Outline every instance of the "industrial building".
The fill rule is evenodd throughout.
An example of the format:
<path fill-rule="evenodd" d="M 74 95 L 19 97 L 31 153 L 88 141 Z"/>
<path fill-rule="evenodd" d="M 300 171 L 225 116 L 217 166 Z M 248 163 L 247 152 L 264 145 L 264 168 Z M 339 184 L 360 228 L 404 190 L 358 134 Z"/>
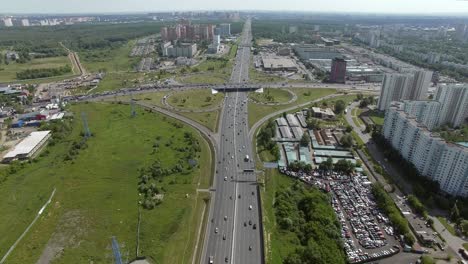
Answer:
<path fill-rule="evenodd" d="M 386 110 L 383 128 L 383 135 L 390 143 L 401 154 L 404 159 L 413 164 L 420 174 L 431 179 L 439 183 L 441 190 L 449 194 L 456 196 L 468 197 L 468 148 L 462 145 L 447 142 L 441 138 L 436 134 L 431 133 L 423 124 L 417 122 L 415 118 L 410 116 L 396 106 L 393 105 Z"/>
<path fill-rule="evenodd" d="M 294 46 L 294 50 L 296 53 L 301 59 L 306 61 L 310 59 L 333 59 L 337 57 L 342 57 L 342 54 L 336 49 L 332 47 L 328 47 L 310 44 L 305 44 L 301 45 L 296 45 Z"/>
<path fill-rule="evenodd" d="M 262 65 L 265 71 L 290 71 L 297 72 L 298 69 L 297 66 L 292 59 L 280 57 L 262 56 Z"/>
<path fill-rule="evenodd" d="M 330 108 L 322 109 L 318 107 L 312 107 L 311 110 L 312 110 L 311 113 L 313 117 L 324 119 L 331 119 L 335 118 L 335 114 L 334 113 Z"/>
<path fill-rule="evenodd" d="M 14 149 L 7 153 L 3 158 L 2 162 L 7 163 L 16 160 L 23 160 L 32 158 L 38 151 L 47 141 L 51 137 L 50 131 L 39 131 L 35 132 L 31 132 L 31 134 L 14 147 Z"/>

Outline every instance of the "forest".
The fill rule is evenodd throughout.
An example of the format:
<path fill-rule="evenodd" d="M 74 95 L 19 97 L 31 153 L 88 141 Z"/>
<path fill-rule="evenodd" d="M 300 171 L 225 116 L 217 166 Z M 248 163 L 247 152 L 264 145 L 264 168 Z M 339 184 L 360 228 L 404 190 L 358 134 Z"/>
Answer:
<path fill-rule="evenodd" d="M 293 236 L 295 239 L 288 239 L 297 242 L 293 245 L 294 251 L 287 256 L 282 262 L 286 264 L 318 264 L 333 263 L 335 264 L 346 263 L 345 256 L 342 248 L 341 241 L 340 225 L 330 204 L 330 197 L 316 188 L 312 188 L 306 187 L 302 182 L 295 182 L 288 188 L 282 189 L 276 192 L 275 197 L 274 210 L 277 224 L 281 234 L 287 237 Z"/>

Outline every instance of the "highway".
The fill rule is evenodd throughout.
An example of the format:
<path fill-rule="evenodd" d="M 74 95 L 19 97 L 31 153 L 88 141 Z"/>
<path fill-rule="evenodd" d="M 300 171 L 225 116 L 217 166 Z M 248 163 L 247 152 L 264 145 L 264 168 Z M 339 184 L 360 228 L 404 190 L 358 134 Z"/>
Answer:
<path fill-rule="evenodd" d="M 245 172 L 244 170 L 253 170 L 255 166 L 252 159 L 253 147 L 248 136 L 247 107 L 248 103 L 247 92 L 229 90 L 225 95 L 225 100 L 222 111 L 220 128 L 219 132 L 220 140 L 217 158 L 217 168 L 213 185 L 213 192 L 205 240 L 201 263 L 221 263 L 254 264 L 263 263 L 263 250 L 261 240 L 262 229 L 256 178 L 255 172 Z M 250 60 L 250 45 L 251 41 L 250 20 L 245 23 L 231 78 L 231 83 L 247 83 Z"/>

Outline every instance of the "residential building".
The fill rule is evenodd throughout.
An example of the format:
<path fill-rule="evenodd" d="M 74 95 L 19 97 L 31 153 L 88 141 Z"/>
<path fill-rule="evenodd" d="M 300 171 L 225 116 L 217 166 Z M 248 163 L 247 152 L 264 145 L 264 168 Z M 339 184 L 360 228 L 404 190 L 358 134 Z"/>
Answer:
<path fill-rule="evenodd" d="M 189 41 L 208 40 L 212 40 L 214 35 L 214 26 L 210 24 L 206 25 L 193 25 L 186 23 L 182 24 L 178 24 L 174 26 L 168 27 L 162 27 L 160 31 L 161 37 L 164 41 L 185 40 Z"/>
<path fill-rule="evenodd" d="M 392 101 L 399 101 L 402 99 L 410 99 L 406 98 L 407 90 L 409 90 L 413 81 L 413 77 L 408 74 L 385 74 L 383 80 L 381 91 L 377 106 L 379 110 L 386 110 L 390 105 Z"/>
<path fill-rule="evenodd" d="M 411 88 L 406 96 L 408 98 L 415 100 L 423 100 L 427 99 L 427 92 L 432 78 L 433 72 L 431 71 L 422 70 L 418 70 L 414 72 L 414 76 L 413 83 Z"/>
<path fill-rule="evenodd" d="M 467 37 L 467 26 L 464 24 L 458 24 L 455 28 L 456 38 L 461 41 L 465 41 Z"/>
<path fill-rule="evenodd" d="M 5 27 L 12 27 L 13 25 L 12 19 L 10 18 L 4 18 L 3 20 Z"/>
<path fill-rule="evenodd" d="M 345 83 L 346 75 L 346 61 L 342 58 L 333 58 L 332 62 L 329 81 L 333 83 Z"/>
<path fill-rule="evenodd" d="M 384 77 L 378 104 L 378 110 L 386 110 L 390 105 L 391 101 L 398 101 L 407 99 L 410 100 L 423 100 L 427 99 L 427 93 L 432 76 L 433 71 L 417 70 L 406 73 L 398 74 L 385 74 Z"/>
<path fill-rule="evenodd" d="M 21 25 L 25 27 L 26 27 L 30 26 L 29 19 L 22 19 L 21 21 Z"/>
<path fill-rule="evenodd" d="M 463 124 L 467 120 L 468 116 L 468 84 L 443 84 L 438 86 L 437 90 L 434 97 L 435 100 L 441 103 L 441 108 L 438 123 L 438 125 L 443 125 L 447 124 L 454 127 L 458 127 Z"/>
<path fill-rule="evenodd" d="M 220 35 L 215 35 L 214 34 L 212 43 L 208 46 L 208 48 L 207 52 L 213 54 L 215 54 L 219 52 L 220 48 Z"/>
<path fill-rule="evenodd" d="M 160 31 L 161 39 L 164 41 L 168 41 L 168 28 L 166 27 L 161 27 Z"/>
<path fill-rule="evenodd" d="M 163 52 L 163 56 L 172 57 L 184 57 L 191 58 L 196 54 L 197 50 L 197 44 L 185 43 L 179 43 L 175 45 L 167 45 L 167 43 L 164 43 L 162 47 L 163 49 L 162 54 Z"/>
<path fill-rule="evenodd" d="M 412 101 L 408 100 L 404 100 L 402 106 L 403 110 L 409 115 L 416 118 L 416 121 L 424 125 L 430 130 L 438 126 L 439 115 L 442 104 L 438 101 L 422 100 L 416 100 Z"/>
<path fill-rule="evenodd" d="M 390 143 L 407 161 L 413 164 L 420 174 L 433 180 L 438 182 L 442 191 L 455 196 L 468 197 L 468 148 L 464 146 L 450 143 L 445 141 L 436 134 L 432 134 L 425 126 L 396 106 L 390 106 L 385 114 L 383 129 L 383 135 Z"/>
<path fill-rule="evenodd" d="M 219 35 L 221 35 L 223 37 L 227 37 L 231 35 L 231 25 L 228 23 L 224 23 L 222 24 L 221 24 L 217 27 L 219 31 Z"/>

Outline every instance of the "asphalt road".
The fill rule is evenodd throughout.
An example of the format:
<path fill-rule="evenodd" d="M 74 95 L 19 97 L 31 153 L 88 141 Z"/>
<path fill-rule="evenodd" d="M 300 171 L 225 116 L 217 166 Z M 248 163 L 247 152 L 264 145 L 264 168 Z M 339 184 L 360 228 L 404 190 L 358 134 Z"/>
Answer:
<path fill-rule="evenodd" d="M 215 175 L 214 190 L 210 211 L 202 263 L 210 263 L 211 258 L 214 263 L 225 263 L 252 264 L 263 263 L 263 250 L 261 240 L 260 207 L 259 209 L 256 176 L 253 172 L 244 172 L 255 167 L 252 159 L 253 149 L 248 136 L 247 92 L 229 90 L 226 94 L 222 111 L 220 128 L 219 132 L 220 142 L 217 157 L 217 171 Z M 248 81 L 248 75 L 250 59 L 250 45 L 251 41 L 250 26 L 250 20 L 245 25 L 231 77 L 231 83 L 243 83 Z M 248 154 L 249 159 L 245 158 Z"/>

